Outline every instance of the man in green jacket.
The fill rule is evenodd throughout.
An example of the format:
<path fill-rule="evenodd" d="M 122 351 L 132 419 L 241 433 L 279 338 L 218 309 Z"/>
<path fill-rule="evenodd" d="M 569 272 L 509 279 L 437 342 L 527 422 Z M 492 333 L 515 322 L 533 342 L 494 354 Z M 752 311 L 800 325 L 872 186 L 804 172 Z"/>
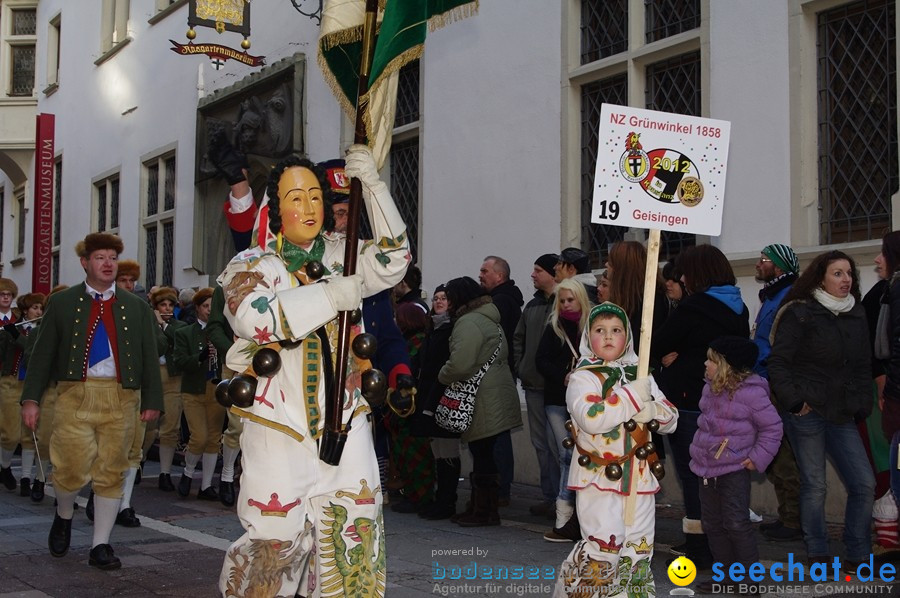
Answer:
<path fill-rule="evenodd" d="M 86 275 L 85 282 L 53 295 L 48 302 L 28 368 L 21 400 L 23 421 L 28 428 L 35 430 L 40 414 L 40 401 L 49 380 L 59 381 L 50 451 L 54 469 L 54 483 L 58 504 L 48 541 L 51 556 L 62 557 L 68 552 L 75 499 L 81 487 L 92 481 L 95 494 L 95 522 L 89 564 L 103 570 L 120 568 L 121 564 L 109 544 L 109 537 L 119 511 L 123 482 L 128 465 L 128 453 L 135 431 L 135 412 L 140 408 L 142 421 L 152 421 L 158 417 L 163 406 L 154 317 L 148 304 L 128 292 L 117 293 L 115 282 L 119 255 L 124 247 L 118 236 L 105 233 L 91 233 L 75 247 Z M 138 407 L 137 390 L 142 396 Z"/>

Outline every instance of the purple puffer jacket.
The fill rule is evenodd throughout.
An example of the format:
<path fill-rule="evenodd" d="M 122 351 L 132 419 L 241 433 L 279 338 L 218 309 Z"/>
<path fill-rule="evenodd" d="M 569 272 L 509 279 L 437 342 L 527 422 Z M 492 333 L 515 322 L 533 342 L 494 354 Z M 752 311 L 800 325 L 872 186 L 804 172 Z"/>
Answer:
<path fill-rule="evenodd" d="M 704 387 L 699 405 L 701 412 L 698 422 L 698 428 L 690 448 L 691 459 L 690 468 L 697 476 L 708 478 L 716 477 L 744 469 L 741 462 L 749 457 L 758 471 L 764 471 L 771 462 L 779 448 L 783 432 L 782 421 L 770 399 L 768 382 L 754 373 L 745 380 L 730 400 L 727 393 L 714 393 L 708 382 Z M 728 438 L 728 442 L 718 459 L 714 457 L 724 438 Z"/>

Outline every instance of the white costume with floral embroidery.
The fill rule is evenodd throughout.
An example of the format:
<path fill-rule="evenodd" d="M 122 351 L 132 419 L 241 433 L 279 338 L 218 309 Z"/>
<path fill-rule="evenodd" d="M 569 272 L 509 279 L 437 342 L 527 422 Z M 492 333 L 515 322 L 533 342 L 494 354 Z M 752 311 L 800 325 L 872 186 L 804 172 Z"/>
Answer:
<path fill-rule="evenodd" d="M 577 462 L 581 452 L 575 449 L 569 471 L 568 487 L 577 491 L 576 505 L 582 538 L 563 563 L 554 594 L 557 598 L 572 597 L 652 596 L 655 592 L 650 562 L 653 550 L 655 521 L 655 494 L 660 489 L 647 461 L 633 456 L 622 464 L 623 476 L 618 480 L 607 479 L 604 465 L 593 463 L 583 466 Z M 624 354 L 616 361 L 602 363 L 590 350 L 589 325 L 582 336 L 580 367 L 571 374 L 567 389 L 567 406 L 574 427 L 577 446 L 583 451 L 604 459 L 617 459 L 629 454 L 636 444 L 624 425 L 644 408 L 644 403 L 626 381 L 625 367 L 637 363 L 627 318 L 624 325 L 628 338 Z M 663 395 L 654 380 L 649 378 L 660 433 L 669 433 L 676 428 L 678 411 Z M 626 524 L 626 503 L 629 499 L 634 502 L 633 522 Z M 620 379 L 610 382 L 609 370 L 615 370 Z"/>
<path fill-rule="evenodd" d="M 323 289 L 326 282 L 302 286 L 271 248 L 253 248 L 237 255 L 218 279 L 226 292 L 226 316 L 238 339 L 227 355 L 228 368 L 243 373 L 259 346 L 281 340 L 302 341 L 280 349 L 281 367 L 271 378 L 258 377 L 255 403 L 247 409 L 231 408 L 245 421 L 241 441 L 243 472 L 237 510 L 246 531 L 228 550 L 219 583 L 223 596 L 384 596 L 385 564 L 381 490 L 367 402 L 361 397 L 353 363 L 344 406 L 342 422 L 353 421 L 339 467 L 319 460 L 317 440 L 322 433 L 326 402 L 323 367 L 325 346 L 315 332 L 324 325 L 333 346 L 337 313 Z M 356 271 L 363 276 L 363 297 L 393 286 L 402 279 L 410 259 L 404 225 L 389 195 L 376 190 L 374 198 L 365 198 L 377 241 L 361 244 Z M 325 279 L 341 274 L 345 243 L 343 236 L 322 235 L 326 244 L 322 263 L 330 270 Z"/>

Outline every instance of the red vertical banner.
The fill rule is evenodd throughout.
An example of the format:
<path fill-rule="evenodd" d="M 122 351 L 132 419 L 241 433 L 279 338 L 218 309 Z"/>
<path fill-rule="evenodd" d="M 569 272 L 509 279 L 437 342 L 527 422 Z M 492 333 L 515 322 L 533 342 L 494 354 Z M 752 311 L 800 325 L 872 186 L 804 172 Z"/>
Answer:
<path fill-rule="evenodd" d="M 35 157 L 35 173 L 33 181 L 34 195 L 33 262 L 31 292 L 49 293 L 51 289 L 52 273 L 52 252 L 53 212 L 55 153 L 54 147 L 55 137 L 55 115 L 42 113 L 36 116 Z"/>

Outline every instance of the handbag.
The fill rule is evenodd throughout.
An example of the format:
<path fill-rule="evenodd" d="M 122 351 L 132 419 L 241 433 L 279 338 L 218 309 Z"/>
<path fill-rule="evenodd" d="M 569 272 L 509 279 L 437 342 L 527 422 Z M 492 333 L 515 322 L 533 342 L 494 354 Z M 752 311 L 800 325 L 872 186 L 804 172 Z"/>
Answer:
<path fill-rule="evenodd" d="M 502 343 L 502 328 L 498 345 L 486 363 L 482 365 L 472 377 L 461 381 L 452 382 L 445 390 L 439 401 L 434 413 L 435 422 L 442 428 L 448 431 L 461 434 L 468 430 L 472 423 L 475 409 L 475 399 L 481 380 L 496 359 L 499 354 Z"/>

